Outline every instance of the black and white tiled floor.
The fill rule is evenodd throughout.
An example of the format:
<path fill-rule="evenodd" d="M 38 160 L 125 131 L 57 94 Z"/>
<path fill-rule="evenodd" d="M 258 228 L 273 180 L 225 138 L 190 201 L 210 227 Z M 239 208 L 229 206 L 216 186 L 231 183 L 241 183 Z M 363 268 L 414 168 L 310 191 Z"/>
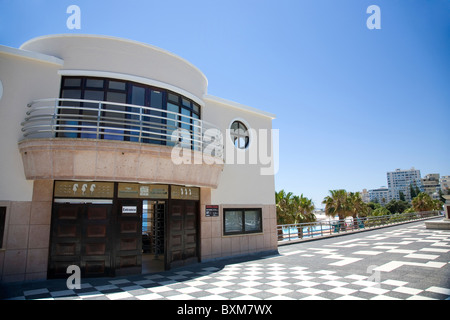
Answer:
<path fill-rule="evenodd" d="M 256 257 L 252 260 L 236 259 L 205 263 L 155 274 L 115 278 L 82 279 L 81 290 L 67 290 L 65 280 L 54 280 L 14 287 L 6 288 L 3 299 L 36 299 L 121 300 L 125 299 L 142 300 L 249 300 L 352 299 L 374 300 L 401 299 L 427 299 L 450 300 L 450 231 L 434 230 L 427 230 L 423 222 L 416 222 L 377 230 L 279 247 L 279 255 Z"/>

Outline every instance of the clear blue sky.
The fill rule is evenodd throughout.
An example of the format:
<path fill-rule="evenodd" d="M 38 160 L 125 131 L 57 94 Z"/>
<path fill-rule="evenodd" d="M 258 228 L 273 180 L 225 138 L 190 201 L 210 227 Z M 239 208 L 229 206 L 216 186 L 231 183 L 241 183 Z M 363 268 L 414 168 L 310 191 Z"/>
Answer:
<path fill-rule="evenodd" d="M 312 198 L 318 208 L 330 189 L 344 188 L 350 191 L 377 188 L 386 184 L 386 172 L 414 167 L 421 170 L 422 176 L 428 173 L 450 174 L 450 0 L 277 0 L 166 0 L 154 1 L 0 0 L 0 44 L 15 47 L 34 37 L 50 34 L 65 33 L 101 34 L 127 38 L 155 45 L 183 57 L 198 67 L 208 77 L 210 94 L 238 102 L 276 114 L 272 127 L 280 129 L 280 169 L 275 178 L 277 190 L 283 189 Z M 66 27 L 67 7 L 76 3 L 81 9 L 81 30 L 70 30 Z M 366 8 L 377 4 L 381 10 L 381 30 L 368 30 Z"/>

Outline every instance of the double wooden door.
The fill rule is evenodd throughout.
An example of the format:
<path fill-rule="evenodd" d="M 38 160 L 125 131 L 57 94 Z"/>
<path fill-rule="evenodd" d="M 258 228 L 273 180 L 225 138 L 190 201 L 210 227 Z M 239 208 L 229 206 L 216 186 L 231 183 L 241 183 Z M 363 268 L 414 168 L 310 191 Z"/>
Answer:
<path fill-rule="evenodd" d="M 86 203 L 53 203 L 48 274 L 48 278 L 68 278 L 67 267 L 73 264 L 81 268 L 81 277 L 89 277 L 112 276 L 141 273 L 142 264 L 142 200 L 118 200 L 114 203 L 92 204 Z M 168 204 L 165 220 L 165 227 L 160 238 L 159 254 L 165 254 L 165 265 L 166 269 L 185 265 L 199 261 L 199 201 L 177 200 L 170 200 Z M 157 208 L 164 217 L 165 203 Z"/>
<path fill-rule="evenodd" d="M 172 200 L 170 203 L 168 213 L 168 231 L 166 260 L 169 268 L 176 267 L 198 262 L 199 251 L 198 244 L 198 208 L 199 210 L 198 201 Z"/>
<path fill-rule="evenodd" d="M 53 207 L 50 251 L 48 273 L 48 278 L 64 278 L 68 276 L 66 272 L 68 266 L 73 265 L 80 267 L 82 277 L 109 276 L 113 275 L 112 260 L 112 253 L 113 245 L 111 242 L 113 231 L 112 221 L 113 204 L 65 204 L 55 203 Z"/>

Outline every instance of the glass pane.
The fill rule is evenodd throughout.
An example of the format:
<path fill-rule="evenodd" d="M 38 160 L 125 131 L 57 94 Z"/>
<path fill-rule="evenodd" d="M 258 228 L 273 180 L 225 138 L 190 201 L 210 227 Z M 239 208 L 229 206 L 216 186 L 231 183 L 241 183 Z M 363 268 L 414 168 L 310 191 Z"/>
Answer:
<path fill-rule="evenodd" d="M 242 232 L 243 230 L 242 211 L 225 211 L 225 233 L 231 233 Z"/>
<path fill-rule="evenodd" d="M 245 231 L 247 232 L 251 232 L 262 231 L 261 216 L 261 212 L 258 210 L 246 210 L 245 213 Z"/>
<path fill-rule="evenodd" d="M 171 102 L 179 103 L 179 96 L 171 93 L 168 93 L 168 100 L 173 101 Z"/>
<path fill-rule="evenodd" d="M 181 127 L 187 130 L 191 130 L 191 126 L 190 125 L 191 119 L 189 118 L 187 117 L 181 117 L 181 121 L 183 122 L 181 125 Z M 182 115 L 188 116 L 190 117 L 191 113 L 190 110 L 188 110 L 184 108 L 182 108 Z"/>
<path fill-rule="evenodd" d="M 194 120 L 193 121 L 193 142 L 194 150 L 200 151 L 202 137 L 201 134 L 201 127 L 200 129 L 201 124 L 199 120 L 196 120 L 200 118 L 199 117 L 197 114 L 193 114 L 192 117 L 196 119 Z"/>
<path fill-rule="evenodd" d="M 166 138 L 168 141 L 167 140 L 167 145 L 171 146 L 175 146 L 175 141 L 171 141 L 171 136 L 174 130 L 175 131 L 178 127 L 178 122 L 179 116 L 175 114 L 171 113 L 167 113 L 167 122 L 166 120 L 167 126 L 167 134 Z M 179 113 L 179 107 L 176 105 L 169 103 L 167 105 L 167 110 L 170 111 L 174 112 Z M 169 120 L 172 119 L 174 120 Z"/>
<path fill-rule="evenodd" d="M 103 101 L 104 99 L 104 92 L 102 91 L 85 90 L 84 95 L 84 99 L 87 100 Z M 85 106 L 91 108 L 98 108 L 98 103 L 84 103 Z"/>
<path fill-rule="evenodd" d="M 92 88 L 103 88 L 104 86 L 104 80 L 100 79 L 86 79 L 86 86 Z"/>
<path fill-rule="evenodd" d="M 183 106 L 190 108 L 191 108 L 191 104 L 190 101 L 184 98 L 182 98 L 182 102 Z"/>
<path fill-rule="evenodd" d="M 138 126 L 131 127 L 133 130 L 129 132 L 129 134 L 137 137 L 130 137 L 130 141 L 135 141 L 136 143 L 139 139 L 139 132 L 135 130 L 140 130 L 141 123 L 140 122 L 140 115 L 141 111 L 140 108 L 136 108 L 130 107 L 129 110 L 131 113 L 129 116 L 130 119 L 132 119 L 131 124 L 135 124 Z M 145 95 L 146 89 L 143 87 L 133 86 L 131 94 L 131 104 L 141 106 L 145 106 Z M 145 126 L 144 124 L 145 118 L 143 118 L 143 128 L 145 131 Z"/>
<path fill-rule="evenodd" d="M 151 102 L 150 106 L 153 108 L 163 109 L 163 93 L 159 91 L 157 91 L 151 90 Z"/>
<path fill-rule="evenodd" d="M 79 78 L 65 78 L 64 81 L 64 86 L 69 87 L 80 87 L 81 85 L 81 79 Z"/>
<path fill-rule="evenodd" d="M 237 131 L 239 127 L 239 122 L 235 121 L 236 122 L 233 122 L 231 126 L 231 130 L 233 130 Z"/>
<path fill-rule="evenodd" d="M 191 124 L 190 126 L 191 119 L 186 117 L 181 117 L 181 122 L 182 120 L 181 127 L 182 129 L 187 130 L 187 132 L 183 131 L 183 142 L 181 145 L 182 148 L 191 148 Z M 182 114 L 188 116 L 190 116 L 191 112 L 190 110 L 183 108 L 182 109 Z"/>
<path fill-rule="evenodd" d="M 81 138 L 89 138 L 93 139 L 97 138 L 96 131 L 97 133 L 97 121 L 99 104 L 98 102 L 88 103 L 82 103 L 83 110 L 81 111 L 83 119 L 82 124 L 83 128 L 81 129 L 82 133 L 81 134 Z M 99 91 L 85 90 L 84 95 L 84 100 L 89 100 L 102 101 L 104 98 L 104 91 Z M 87 133 L 89 132 L 96 132 L 93 134 Z"/>
<path fill-rule="evenodd" d="M 104 134 L 104 139 L 111 140 L 124 140 L 124 131 L 125 123 L 124 119 L 126 118 L 126 106 L 106 104 L 103 106 L 103 110 L 109 110 L 112 112 L 104 111 L 102 118 L 102 126 L 106 127 L 103 132 L 111 134 Z M 107 101 L 109 102 L 126 103 L 126 93 L 107 92 Z M 110 127 L 116 127 L 113 129 Z"/>
<path fill-rule="evenodd" d="M 193 111 L 198 114 L 200 113 L 200 109 L 199 105 L 198 105 L 194 103 L 193 104 Z"/>
<path fill-rule="evenodd" d="M 125 90 L 126 88 L 126 84 L 125 82 L 113 81 L 109 81 L 109 89 L 118 90 Z"/>
<path fill-rule="evenodd" d="M 131 100 L 131 104 L 136 105 L 145 106 L 145 88 L 136 86 L 133 86 L 132 89 Z"/>

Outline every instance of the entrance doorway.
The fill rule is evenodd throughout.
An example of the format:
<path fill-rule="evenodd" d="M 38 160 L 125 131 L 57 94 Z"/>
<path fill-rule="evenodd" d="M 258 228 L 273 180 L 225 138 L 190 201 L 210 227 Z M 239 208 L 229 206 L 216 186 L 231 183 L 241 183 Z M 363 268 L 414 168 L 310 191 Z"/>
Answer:
<path fill-rule="evenodd" d="M 165 227 L 166 201 L 157 201 L 143 200 L 142 203 L 142 272 L 143 274 L 147 273 L 160 272 L 165 270 Z"/>

